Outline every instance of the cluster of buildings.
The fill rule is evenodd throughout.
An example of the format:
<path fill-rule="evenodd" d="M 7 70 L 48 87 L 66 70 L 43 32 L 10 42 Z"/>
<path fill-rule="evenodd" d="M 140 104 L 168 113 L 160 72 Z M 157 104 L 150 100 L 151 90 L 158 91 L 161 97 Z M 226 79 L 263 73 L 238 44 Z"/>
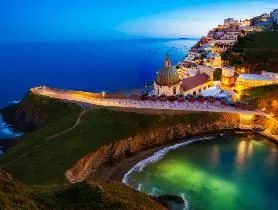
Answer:
<path fill-rule="evenodd" d="M 236 79 L 235 72 L 235 67 L 223 65 L 221 55 L 233 47 L 240 37 L 242 37 L 251 32 L 260 32 L 270 27 L 278 21 L 278 9 L 269 14 L 265 14 L 249 19 L 239 21 L 232 18 L 225 19 L 223 25 L 219 25 L 208 32 L 207 36 L 201 38 L 201 39 L 189 52 L 186 58 L 177 65 L 172 67 L 168 56 L 165 61 L 165 66 L 157 74 L 154 83 L 154 94 L 170 96 L 175 95 L 201 95 L 210 88 L 215 87 L 219 88 L 219 92 L 223 93 L 223 91 L 234 94 L 244 89 L 252 87 L 265 85 L 269 84 L 278 83 L 278 75 L 273 73 L 268 73 L 264 72 L 260 75 L 250 74 L 240 74 Z M 213 76 L 215 71 L 221 69 L 221 82 L 215 82 Z"/>

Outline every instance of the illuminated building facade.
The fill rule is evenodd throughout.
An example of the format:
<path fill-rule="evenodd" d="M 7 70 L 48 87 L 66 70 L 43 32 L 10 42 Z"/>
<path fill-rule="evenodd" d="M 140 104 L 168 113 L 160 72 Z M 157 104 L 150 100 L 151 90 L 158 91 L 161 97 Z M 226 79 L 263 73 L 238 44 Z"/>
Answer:
<path fill-rule="evenodd" d="M 263 86 L 278 83 L 278 75 L 277 75 L 273 73 L 267 73 L 263 72 L 262 74 L 242 74 L 237 78 L 235 89 L 239 91 L 250 88 L 255 87 Z"/>
<path fill-rule="evenodd" d="M 229 89 L 234 86 L 235 82 L 235 68 L 230 66 L 223 66 L 222 69 L 221 83 L 221 87 L 224 89 Z"/>

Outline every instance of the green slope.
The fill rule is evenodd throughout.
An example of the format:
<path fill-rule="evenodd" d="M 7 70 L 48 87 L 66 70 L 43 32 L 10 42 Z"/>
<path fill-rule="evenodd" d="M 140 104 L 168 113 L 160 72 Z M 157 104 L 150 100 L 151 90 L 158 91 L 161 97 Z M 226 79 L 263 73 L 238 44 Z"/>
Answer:
<path fill-rule="evenodd" d="M 85 183 L 81 183 L 72 185 L 40 186 L 33 186 L 31 187 L 20 183 L 16 181 L 8 174 L 0 169 L 0 209 L 11 210 L 32 210 L 67 209 L 101 210 L 107 209 L 112 210 L 147 209 L 164 209 L 161 205 L 157 203 L 147 195 L 134 190 L 120 183 L 109 181 L 97 181 Z"/>
<path fill-rule="evenodd" d="M 151 130 L 161 126 L 183 123 L 194 125 L 199 124 L 201 118 L 203 123 L 213 122 L 221 115 L 214 113 L 196 113 L 173 115 L 162 114 L 158 115 L 114 111 L 102 108 L 88 110 L 77 127 L 66 133 L 48 141 L 45 138 L 51 135 L 72 126 L 78 117 L 79 112 L 74 112 L 63 117 L 59 120 L 49 124 L 42 128 L 26 135 L 20 138 L 20 143 L 8 150 L 4 156 L 0 158 L 0 168 L 2 168 L 24 183 L 29 184 L 44 184 L 44 185 L 65 183 L 67 182 L 64 175 L 65 171 L 70 168 L 80 159 L 89 153 L 95 151 L 101 146 L 123 138 L 130 137 L 145 131 Z"/>
<path fill-rule="evenodd" d="M 250 34 L 243 38 L 239 40 L 237 44 L 233 47 L 232 52 L 224 53 L 223 57 L 228 63 L 230 65 L 241 67 L 246 67 L 250 69 L 250 73 L 255 72 L 267 71 L 274 72 L 278 73 L 278 31 L 268 31 L 255 33 Z"/>

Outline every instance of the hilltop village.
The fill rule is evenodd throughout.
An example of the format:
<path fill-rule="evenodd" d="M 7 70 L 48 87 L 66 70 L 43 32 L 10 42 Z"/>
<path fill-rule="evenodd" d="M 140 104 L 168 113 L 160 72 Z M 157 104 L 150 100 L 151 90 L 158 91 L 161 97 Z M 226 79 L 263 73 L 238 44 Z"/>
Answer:
<path fill-rule="evenodd" d="M 249 34 L 254 33 L 274 30 L 278 23 L 278 8 L 269 14 L 264 14 L 250 19 L 242 20 L 236 20 L 232 18 L 225 19 L 223 24 L 209 31 L 207 35 L 203 37 L 196 45 L 191 48 L 187 56 L 181 62 L 172 67 L 168 56 L 166 59 L 164 68 L 158 73 L 154 82 L 154 89 L 153 94 L 157 96 L 166 96 L 166 97 L 179 95 L 190 96 L 209 96 L 214 97 L 227 98 L 239 101 L 242 91 L 248 88 L 274 84 L 278 84 L 278 74 L 270 72 L 266 69 L 259 74 L 250 72 L 246 70 L 227 65 L 225 60 L 222 59 L 223 55 L 231 50 L 238 41 Z M 217 79 L 217 73 L 219 76 Z"/>

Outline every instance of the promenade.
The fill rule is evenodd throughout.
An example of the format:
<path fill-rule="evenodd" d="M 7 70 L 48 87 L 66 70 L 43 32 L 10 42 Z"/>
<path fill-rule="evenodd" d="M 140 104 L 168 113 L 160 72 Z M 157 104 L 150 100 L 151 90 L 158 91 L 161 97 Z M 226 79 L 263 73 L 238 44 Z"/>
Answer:
<path fill-rule="evenodd" d="M 33 93 L 58 99 L 84 103 L 100 106 L 109 107 L 133 108 L 144 109 L 170 110 L 187 111 L 198 111 L 213 112 L 232 113 L 243 114 L 264 116 L 269 117 L 267 113 L 256 110 L 246 110 L 227 105 L 223 105 L 218 101 L 212 102 L 204 102 L 202 103 L 197 101 L 193 102 L 185 101 L 181 102 L 177 101 L 172 102 L 166 101 L 153 101 L 149 100 L 143 101 L 144 100 L 122 99 L 117 99 L 97 98 L 88 96 L 88 94 L 84 92 L 74 91 L 53 89 L 46 87 L 36 87 L 31 89 Z"/>

